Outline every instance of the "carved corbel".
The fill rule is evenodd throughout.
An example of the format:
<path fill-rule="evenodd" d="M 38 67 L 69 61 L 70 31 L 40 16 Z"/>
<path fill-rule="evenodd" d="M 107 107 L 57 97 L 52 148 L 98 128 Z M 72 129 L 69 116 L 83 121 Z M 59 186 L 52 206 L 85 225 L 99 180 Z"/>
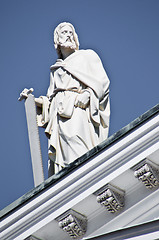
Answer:
<path fill-rule="evenodd" d="M 134 172 L 134 176 L 143 183 L 146 187 L 146 188 L 150 189 L 154 188 L 159 185 L 159 166 L 147 159 L 146 159 L 141 162 L 133 167 Z"/>
<path fill-rule="evenodd" d="M 67 232 L 71 239 L 77 239 L 82 236 L 86 233 L 87 225 L 87 218 L 83 215 L 71 209 L 69 210 L 60 216 L 56 219 L 58 221 L 59 225 L 59 226 L 63 231 Z"/>
<path fill-rule="evenodd" d="M 124 203 L 124 193 L 126 193 L 122 190 L 109 184 L 107 184 L 107 185 L 103 187 L 96 192 L 94 193 L 97 197 L 97 202 L 99 203 L 106 208 L 108 212 L 114 213 L 120 211 L 122 207 L 123 209 Z"/>

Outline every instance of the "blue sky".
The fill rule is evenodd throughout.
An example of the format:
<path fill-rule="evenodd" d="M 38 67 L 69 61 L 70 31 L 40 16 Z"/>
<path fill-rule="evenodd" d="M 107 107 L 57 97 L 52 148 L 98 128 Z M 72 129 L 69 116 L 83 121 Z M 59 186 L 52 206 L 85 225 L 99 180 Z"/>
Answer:
<path fill-rule="evenodd" d="M 56 60 L 57 56 L 53 44 L 53 30 L 60 22 L 67 21 L 71 22 L 75 27 L 79 37 L 80 45 L 80 49 L 92 49 L 96 51 L 100 57 L 111 82 L 110 88 L 111 110 L 110 131 L 109 135 L 111 135 L 151 108 L 159 102 L 159 4 L 159 0 L 80 0 L 82 1 L 64 0 L 59 1 L 51 0 L 13 0 L 0 0 L 0 29 L 1 33 L 0 42 L 0 68 L 1 90 L 0 98 L 1 106 L 1 114 L 0 123 L 1 133 L 0 137 L 1 141 L 0 154 L 1 158 L 0 175 L 1 190 L 0 205 L 1 209 L 23 195 L 34 187 L 25 113 L 24 102 L 18 102 L 19 93 L 26 87 L 28 88 L 33 87 L 35 96 L 45 95 L 49 84 L 49 68 Z M 40 134 L 45 175 L 45 180 L 47 177 L 47 140 L 41 128 Z"/>

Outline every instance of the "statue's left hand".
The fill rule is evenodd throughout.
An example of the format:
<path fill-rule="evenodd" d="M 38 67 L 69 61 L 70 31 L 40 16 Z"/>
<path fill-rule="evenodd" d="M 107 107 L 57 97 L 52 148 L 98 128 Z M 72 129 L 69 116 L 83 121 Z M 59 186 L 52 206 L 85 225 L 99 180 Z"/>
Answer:
<path fill-rule="evenodd" d="M 86 108 L 89 102 L 90 98 L 90 93 L 88 91 L 84 91 L 83 93 L 77 95 L 76 101 L 75 102 L 75 106 L 78 107 L 82 108 Z"/>

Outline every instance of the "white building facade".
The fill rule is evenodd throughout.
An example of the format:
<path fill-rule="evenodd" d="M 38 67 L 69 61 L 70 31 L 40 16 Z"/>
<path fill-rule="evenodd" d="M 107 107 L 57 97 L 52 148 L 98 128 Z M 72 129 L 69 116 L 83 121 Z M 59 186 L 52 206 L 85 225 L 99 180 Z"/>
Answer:
<path fill-rule="evenodd" d="M 102 143 L 58 173 L 48 179 L 43 183 L 1 211 L 1 240 L 21 240 L 28 239 L 55 240 L 81 239 L 85 240 L 92 239 L 155 239 L 159 238 L 159 160 L 159 104 L 147 112 L 119 131 Z"/>

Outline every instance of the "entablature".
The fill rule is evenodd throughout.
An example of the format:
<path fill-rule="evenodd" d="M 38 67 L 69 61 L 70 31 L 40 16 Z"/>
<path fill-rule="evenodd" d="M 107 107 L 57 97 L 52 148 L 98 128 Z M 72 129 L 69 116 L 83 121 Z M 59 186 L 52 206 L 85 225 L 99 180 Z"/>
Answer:
<path fill-rule="evenodd" d="M 124 134 L 120 133 L 114 135 L 115 139 L 111 137 L 105 142 L 101 144 L 87 154 L 77 160 L 68 167 L 46 181 L 31 192 L 27 197 L 25 202 L 24 197 L 20 204 L 13 208 L 2 216 L 2 240 L 19 240 L 26 239 L 30 236 L 34 236 L 38 239 L 57 240 L 70 239 L 70 235 L 68 234 L 59 227 L 58 218 L 68 211 L 75 211 L 86 218 L 87 225 L 86 229 L 79 239 L 90 237 L 101 234 L 127 226 L 131 226 L 135 224 L 154 219 L 159 215 L 158 202 L 159 193 L 158 184 L 154 178 L 158 180 L 159 152 L 159 105 L 149 117 L 140 117 L 140 121 L 137 125 L 127 126 L 127 130 Z M 152 175 L 154 175 L 153 180 L 154 183 L 152 188 L 147 188 L 144 181 L 138 181 L 145 173 L 147 177 L 152 182 Z M 80 228 L 79 221 L 72 223 Z"/>

